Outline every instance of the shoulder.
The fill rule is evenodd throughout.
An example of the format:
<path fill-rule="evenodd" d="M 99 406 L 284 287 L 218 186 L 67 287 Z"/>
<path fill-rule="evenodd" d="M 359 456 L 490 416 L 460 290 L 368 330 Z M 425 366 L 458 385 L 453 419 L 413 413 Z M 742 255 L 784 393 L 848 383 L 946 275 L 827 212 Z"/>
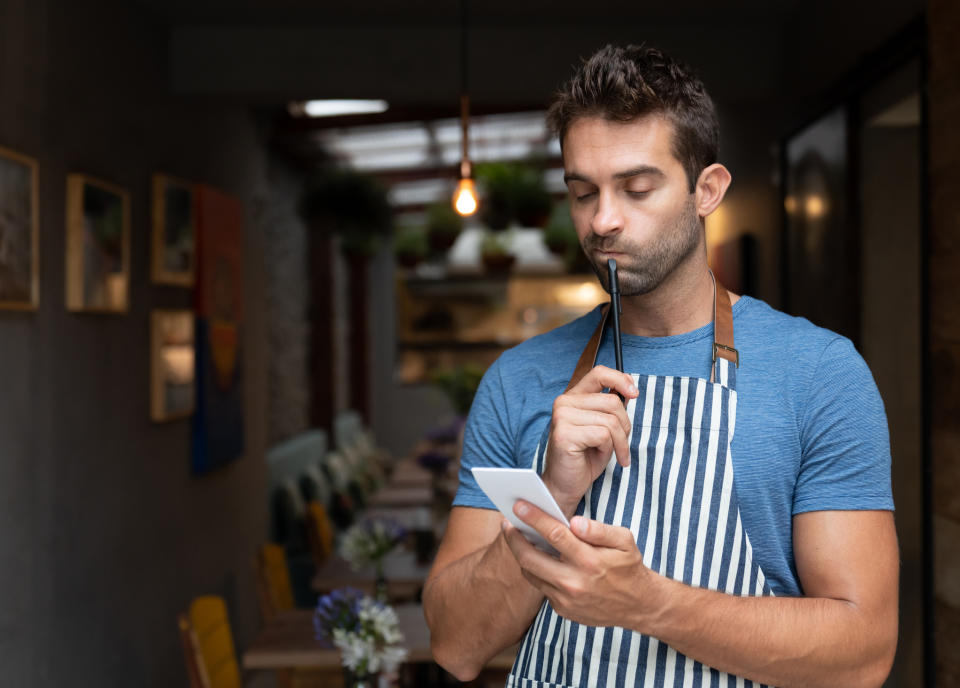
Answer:
<path fill-rule="evenodd" d="M 862 359 L 848 339 L 830 330 L 820 327 L 801 317 L 792 316 L 775 309 L 763 301 L 743 295 L 734 306 L 734 339 L 744 365 L 748 363 L 763 369 L 789 370 L 795 374 L 812 374 L 825 357 L 839 357 L 853 362 L 862 363 Z"/>

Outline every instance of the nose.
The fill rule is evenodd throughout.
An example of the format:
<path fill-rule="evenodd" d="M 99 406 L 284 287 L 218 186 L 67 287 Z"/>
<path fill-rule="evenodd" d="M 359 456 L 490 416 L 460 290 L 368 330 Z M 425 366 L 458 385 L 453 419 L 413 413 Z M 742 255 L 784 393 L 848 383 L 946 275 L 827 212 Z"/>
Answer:
<path fill-rule="evenodd" d="M 598 199 L 594 214 L 591 220 L 591 228 L 594 233 L 599 236 L 604 236 L 616 233 L 622 229 L 623 225 L 623 218 L 619 206 L 611 193 L 602 191 L 598 193 Z"/>

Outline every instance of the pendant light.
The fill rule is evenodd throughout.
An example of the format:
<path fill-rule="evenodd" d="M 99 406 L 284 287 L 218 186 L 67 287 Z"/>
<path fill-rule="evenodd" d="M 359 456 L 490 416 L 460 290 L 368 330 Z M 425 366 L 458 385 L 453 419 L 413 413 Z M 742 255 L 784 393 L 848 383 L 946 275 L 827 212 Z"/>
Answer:
<path fill-rule="evenodd" d="M 468 216 L 476 212 L 478 204 L 476 190 L 472 175 L 472 167 L 469 157 L 469 140 L 468 136 L 469 118 L 469 103 L 467 69 L 467 0 L 461 0 L 461 58 L 460 62 L 461 80 L 461 95 L 460 99 L 462 142 L 462 154 L 460 166 L 460 178 L 453 196 L 453 204 L 456 211 L 463 216 Z"/>

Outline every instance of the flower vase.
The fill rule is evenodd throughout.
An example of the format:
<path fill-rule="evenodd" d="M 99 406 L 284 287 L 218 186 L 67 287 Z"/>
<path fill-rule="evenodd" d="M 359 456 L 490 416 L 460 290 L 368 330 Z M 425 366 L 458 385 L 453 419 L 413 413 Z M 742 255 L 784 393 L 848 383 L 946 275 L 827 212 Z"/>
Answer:
<path fill-rule="evenodd" d="M 366 674 L 357 674 L 348 668 L 344 666 L 344 688 L 377 688 L 377 679 L 376 675 Z"/>
<path fill-rule="evenodd" d="M 377 559 L 375 563 L 376 571 L 374 592 L 374 596 L 377 601 L 385 604 L 389 604 L 388 585 L 384 572 L 383 559 Z"/>

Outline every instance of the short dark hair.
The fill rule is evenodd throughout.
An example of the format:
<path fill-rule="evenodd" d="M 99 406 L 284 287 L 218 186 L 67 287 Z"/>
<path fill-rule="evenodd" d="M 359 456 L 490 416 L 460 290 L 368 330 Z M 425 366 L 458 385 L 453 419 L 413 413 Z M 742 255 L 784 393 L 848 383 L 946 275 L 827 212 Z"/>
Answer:
<path fill-rule="evenodd" d="M 656 48 L 630 45 L 625 47 L 607 45 L 584 62 L 574 75 L 556 94 L 547 114 L 548 128 L 559 137 L 561 145 L 569 127 L 577 118 L 595 116 L 625 122 L 651 114 L 662 114 L 673 124 L 675 132 L 671 146 L 673 154 L 684 166 L 691 193 L 702 170 L 717 161 L 719 149 L 719 127 L 714 105 L 703 84 L 688 67 L 668 56 Z"/>

